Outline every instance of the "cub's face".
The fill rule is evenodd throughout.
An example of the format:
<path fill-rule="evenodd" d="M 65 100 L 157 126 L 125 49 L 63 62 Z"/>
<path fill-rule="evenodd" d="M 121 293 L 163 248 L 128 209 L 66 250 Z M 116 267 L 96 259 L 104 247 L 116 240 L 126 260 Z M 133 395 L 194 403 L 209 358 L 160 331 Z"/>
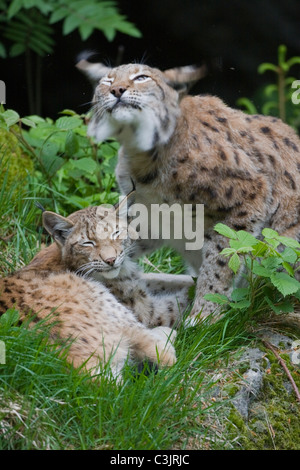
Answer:
<path fill-rule="evenodd" d="M 127 217 L 119 217 L 115 208 L 107 208 L 104 206 L 90 207 L 76 212 L 65 218 L 52 212 L 47 211 L 43 213 L 43 218 L 44 226 L 52 236 L 56 242 L 61 252 L 61 258 L 67 268 L 71 270 L 84 275 L 88 275 L 94 272 L 100 273 L 107 278 L 112 278 L 117 276 L 124 262 L 130 253 L 133 241 L 137 239 L 138 235 L 133 228 L 128 225 Z"/>

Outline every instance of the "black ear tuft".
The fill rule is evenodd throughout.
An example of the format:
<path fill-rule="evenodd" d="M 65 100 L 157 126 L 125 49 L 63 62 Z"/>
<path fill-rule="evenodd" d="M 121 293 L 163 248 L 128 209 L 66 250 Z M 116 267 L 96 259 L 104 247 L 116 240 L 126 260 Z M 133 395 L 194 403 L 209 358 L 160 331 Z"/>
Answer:
<path fill-rule="evenodd" d="M 45 228 L 57 243 L 61 246 L 63 245 L 73 229 L 74 225 L 71 221 L 59 215 L 49 211 L 45 211 L 43 214 L 43 224 Z"/>

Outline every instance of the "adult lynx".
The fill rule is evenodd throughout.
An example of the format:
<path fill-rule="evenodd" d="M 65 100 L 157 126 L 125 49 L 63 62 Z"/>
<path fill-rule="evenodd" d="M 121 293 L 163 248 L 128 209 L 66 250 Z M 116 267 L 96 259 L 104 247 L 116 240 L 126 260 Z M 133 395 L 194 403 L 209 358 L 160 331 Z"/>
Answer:
<path fill-rule="evenodd" d="M 298 238 L 300 230 L 300 141 L 294 130 L 278 119 L 259 115 L 252 116 L 228 107 L 215 96 L 186 96 L 181 99 L 170 80 L 168 74 L 145 65 L 129 64 L 110 69 L 99 63 L 98 68 L 99 83 L 95 90 L 93 112 L 88 131 L 99 141 L 112 137 L 117 138 L 121 144 L 116 172 L 120 188 L 124 194 L 129 190 L 132 178 L 136 186 L 135 201 L 150 207 L 154 203 L 204 204 L 205 220 L 205 240 L 203 249 L 198 251 L 186 250 L 186 240 L 140 240 L 138 253 L 150 251 L 167 242 L 181 253 L 199 276 L 192 315 L 206 315 L 214 309 L 214 304 L 203 300 L 204 293 L 215 292 L 229 294 L 232 287 L 232 273 L 220 253 L 226 245 L 226 241 L 214 231 L 215 223 L 222 222 L 237 230 L 246 230 L 257 236 L 264 227 L 271 227 L 283 235 Z M 78 65 L 88 74 L 92 69 L 94 80 L 97 74 L 97 66 L 84 61 Z"/>

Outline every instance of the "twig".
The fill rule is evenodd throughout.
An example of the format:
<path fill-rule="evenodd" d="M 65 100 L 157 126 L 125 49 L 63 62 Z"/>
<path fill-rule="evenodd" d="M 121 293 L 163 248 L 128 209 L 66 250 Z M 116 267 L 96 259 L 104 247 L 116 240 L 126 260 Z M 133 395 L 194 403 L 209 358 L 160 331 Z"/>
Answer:
<path fill-rule="evenodd" d="M 268 342 L 264 340 L 263 339 L 263 344 L 269 349 L 271 350 L 276 357 L 283 368 L 291 383 L 296 395 L 297 399 L 299 402 L 300 404 L 300 393 L 298 388 L 290 372 L 287 367 L 285 362 L 279 355 L 275 349 L 273 345 L 272 345 Z"/>

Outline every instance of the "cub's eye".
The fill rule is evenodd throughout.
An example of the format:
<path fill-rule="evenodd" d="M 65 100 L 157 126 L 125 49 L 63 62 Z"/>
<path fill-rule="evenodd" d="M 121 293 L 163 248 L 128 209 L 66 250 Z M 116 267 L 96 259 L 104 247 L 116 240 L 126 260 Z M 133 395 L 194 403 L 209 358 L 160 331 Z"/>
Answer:
<path fill-rule="evenodd" d="M 116 239 L 120 236 L 121 232 L 122 231 L 118 230 L 116 231 L 111 234 L 111 239 L 115 240 Z"/>
<path fill-rule="evenodd" d="M 89 240 L 87 241 L 86 241 L 80 244 L 83 246 L 86 247 L 94 247 L 95 245 L 95 243 L 93 241 Z"/>
<path fill-rule="evenodd" d="M 152 80 L 151 77 L 150 77 L 146 75 L 140 75 L 136 76 L 133 80 L 136 82 L 143 82 L 147 81 Z"/>

